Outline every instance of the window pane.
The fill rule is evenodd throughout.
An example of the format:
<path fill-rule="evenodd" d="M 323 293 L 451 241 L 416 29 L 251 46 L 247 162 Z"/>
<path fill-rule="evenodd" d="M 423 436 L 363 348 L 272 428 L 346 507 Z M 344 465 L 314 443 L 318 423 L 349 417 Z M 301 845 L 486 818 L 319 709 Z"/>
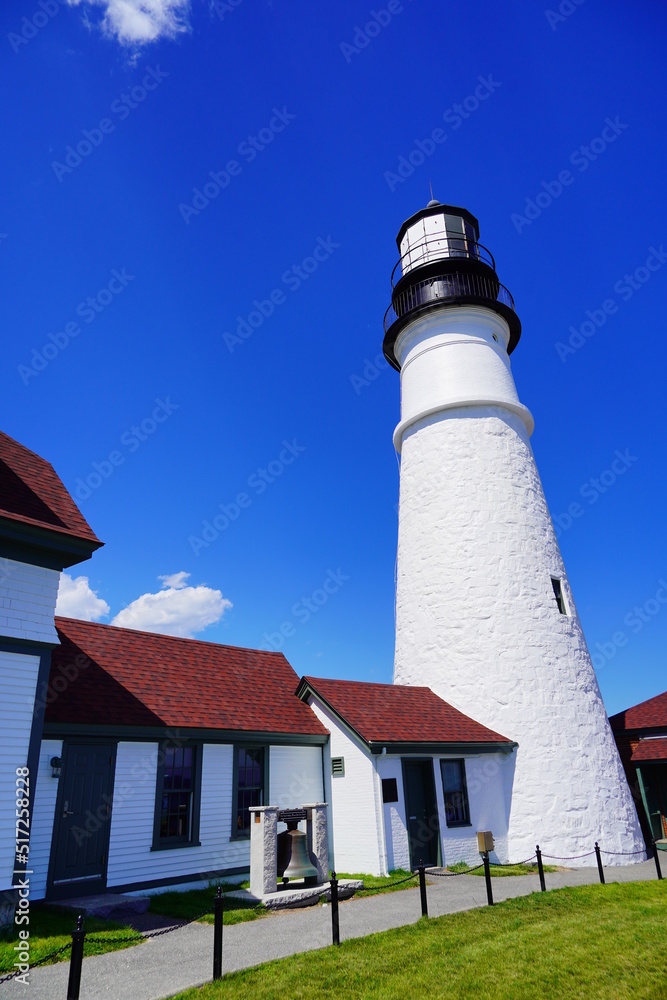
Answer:
<path fill-rule="evenodd" d="M 264 749 L 239 747 L 236 755 L 237 767 L 236 778 L 238 791 L 237 795 L 236 812 L 234 827 L 236 834 L 248 834 L 250 827 L 249 807 L 263 804 L 263 779 Z"/>
<path fill-rule="evenodd" d="M 460 760 L 456 761 L 448 761 L 442 760 L 441 764 L 446 822 L 448 826 L 455 825 L 469 824 L 469 811 L 465 781 L 464 761 Z"/>
<path fill-rule="evenodd" d="M 167 747 L 164 752 L 163 791 L 160 803 L 159 836 L 164 839 L 177 838 L 182 839 L 191 837 L 193 803 L 193 772 L 195 749 L 191 747 L 181 748 Z"/>
<path fill-rule="evenodd" d="M 463 222 L 462 218 L 450 215 L 445 215 L 445 223 L 447 232 L 455 234 L 463 234 Z"/>
<path fill-rule="evenodd" d="M 443 762 L 443 779 L 445 791 L 449 791 L 456 790 L 461 788 L 461 775 L 460 764 L 457 760 L 456 762 Z"/>

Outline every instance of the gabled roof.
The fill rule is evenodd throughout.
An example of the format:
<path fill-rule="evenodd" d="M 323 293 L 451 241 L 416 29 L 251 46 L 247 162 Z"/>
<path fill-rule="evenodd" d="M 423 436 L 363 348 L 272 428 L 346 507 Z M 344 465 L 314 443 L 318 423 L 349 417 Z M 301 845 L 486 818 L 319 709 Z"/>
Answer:
<path fill-rule="evenodd" d="M 64 554 L 63 565 L 69 565 L 87 557 L 102 544 L 85 520 L 74 501 L 51 465 L 41 457 L 0 431 L 0 533 L 4 542 L 7 538 L 17 545 L 22 544 Z"/>
<path fill-rule="evenodd" d="M 327 738 L 328 732 L 312 711 L 293 695 L 299 678 L 281 653 L 240 648 L 57 617 L 56 626 L 61 645 L 52 651 L 50 689 L 58 695 L 48 697 L 44 725 L 137 727 L 221 730 L 232 732 L 288 734 Z"/>
<path fill-rule="evenodd" d="M 667 761 L 667 737 L 660 737 L 656 738 L 642 739 L 632 754 L 631 761 L 634 763 L 645 761 Z"/>
<path fill-rule="evenodd" d="M 297 693 L 304 701 L 312 694 L 320 699 L 370 747 L 377 750 L 383 745 L 434 744 L 504 744 L 503 749 L 509 750 L 516 744 L 465 715 L 441 699 L 429 687 L 372 683 L 325 679 L 308 676 L 301 679 Z"/>
<path fill-rule="evenodd" d="M 609 720 L 612 729 L 616 732 L 650 729 L 667 729 L 667 691 L 614 715 Z"/>

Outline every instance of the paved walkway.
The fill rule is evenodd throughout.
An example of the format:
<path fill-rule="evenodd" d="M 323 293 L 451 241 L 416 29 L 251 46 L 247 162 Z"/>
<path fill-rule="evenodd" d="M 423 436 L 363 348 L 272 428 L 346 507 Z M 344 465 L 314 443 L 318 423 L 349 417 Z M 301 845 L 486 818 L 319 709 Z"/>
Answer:
<path fill-rule="evenodd" d="M 196 923 L 131 948 L 84 959 L 80 1000 L 161 1000 L 189 987 L 199 985 L 212 979 L 213 926 Z M 329 906 L 316 905 L 302 910 L 279 912 L 257 921 L 224 926 L 223 971 L 229 972 L 300 952 L 321 948 L 331 944 L 331 912 Z M 416 888 L 349 900 L 340 904 L 340 935 L 343 940 L 416 922 L 421 916 L 419 892 Z M 436 916 L 487 905 L 484 877 L 466 875 L 455 878 L 433 878 L 429 880 L 428 895 L 429 916 Z M 0 986 L 0 998 L 24 996 L 32 1000 L 66 1000 L 69 962 L 56 965 L 32 970 L 29 989 L 15 982 Z M 494 901 L 499 901 L 539 891 L 538 875 L 493 878 Z M 606 882 L 624 882 L 657 879 L 653 860 L 630 866 L 605 868 Z M 548 889 L 599 882 L 597 867 L 551 873 L 545 876 Z"/>

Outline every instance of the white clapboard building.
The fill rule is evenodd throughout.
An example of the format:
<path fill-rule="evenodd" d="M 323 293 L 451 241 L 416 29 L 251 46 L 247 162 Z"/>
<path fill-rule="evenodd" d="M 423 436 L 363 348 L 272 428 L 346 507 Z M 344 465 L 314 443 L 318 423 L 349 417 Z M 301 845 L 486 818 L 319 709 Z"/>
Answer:
<path fill-rule="evenodd" d="M 54 616 L 59 570 L 88 557 L 100 544 L 48 462 L 0 433 L 0 554 L 2 558 L 0 638 L 0 889 L 7 921 L 27 877 L 31 900 L 57 900 L 107 892 L 147 892 L 245 875 L 249 867 L 250 807 L 269 803 L 284 809 L 327 801 L 330 867 L 379 874 L 398 867 L 477 860 L 477 829 L 494 831 L 498 860 L 505 857 L 515 742 L 475 722 L 426 689 L 298 677 L 282 654 L 148 633 Z M 27 773 L 20 794 L 29 849 L 27 876 L 16 862 L 16 780 Z"/>

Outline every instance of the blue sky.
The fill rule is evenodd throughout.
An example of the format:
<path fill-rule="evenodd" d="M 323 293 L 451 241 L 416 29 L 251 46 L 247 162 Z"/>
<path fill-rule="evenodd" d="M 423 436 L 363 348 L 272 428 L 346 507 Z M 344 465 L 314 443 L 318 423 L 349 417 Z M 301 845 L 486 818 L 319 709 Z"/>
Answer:
<path fill-rule="evenodd" d="M 664 690 L 667 607 L 656 596 L 667 577 L 664 514 L 667 243 L 664 65 L 666 11 L 658 2 L 537 4 L 476 2 L 451 8 L 419 0 L 373 5 L 346 1 L 324 8 L 275 2 L 153 0 L 146 15 L 136 3 L 29 1 L 2 5 L 4 162 L 0 250 L 3 262 L 3 430 L 50 460 L 106 546 L 73 574 L 87 576 L 90 590 L 79 583 L 73 607 L 95 609 L 91 589 L 109 608 L 101 620 L 139 621 L 167 604 L 184 616 L 182 627 L 210 640 L 257 647 L 284 628 L 281 647 L 298 673 L 391 681 L 398 469 L 391 441 L 400 403 L 398 374 L 377 364 L 400 223 L 435 196 L 473 211 L 521 316 L 523 337 L 511 360 L 519 394 L 536 418 L 533 446 L 609 714 Z"/>

